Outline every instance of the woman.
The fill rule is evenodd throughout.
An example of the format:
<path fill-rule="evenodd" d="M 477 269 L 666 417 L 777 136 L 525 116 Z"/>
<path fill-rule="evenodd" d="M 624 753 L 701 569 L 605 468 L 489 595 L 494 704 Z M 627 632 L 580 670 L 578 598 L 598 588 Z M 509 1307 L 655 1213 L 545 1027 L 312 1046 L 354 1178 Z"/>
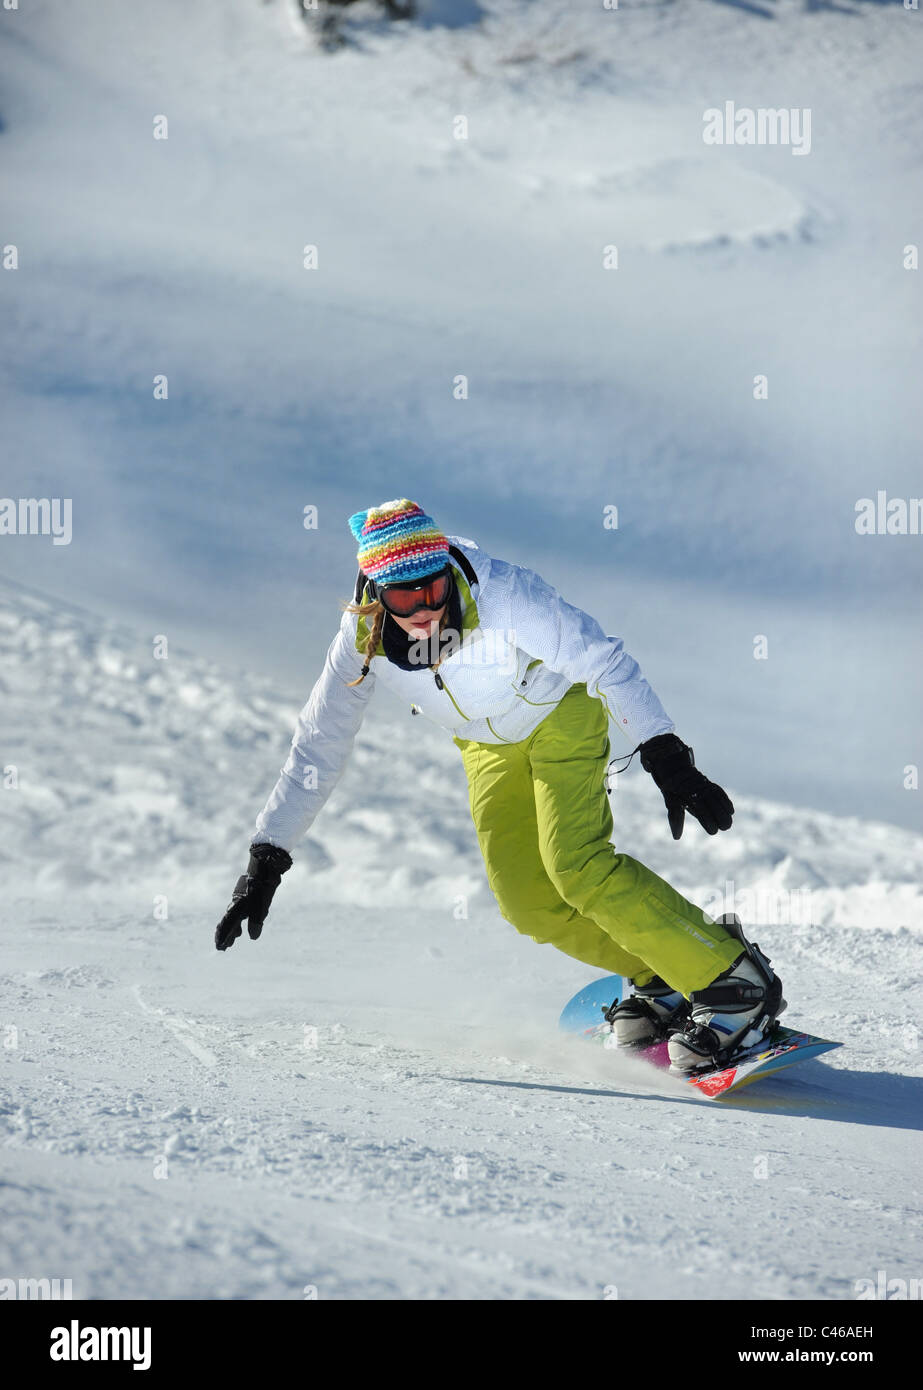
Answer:
<path fill-rule="evenodd" d="M 680 838 L 686 810 L 711 834 L 730 828 L 734 808 L 723 790 L 703 776 L 635 662 L 590 616 L 565 602 L 538 574 L 488 555 L 471 540 L 443 534 L 415 502 L 399 498 L 349 517 L 360 569 L 353 602 L 345 605 L 339 631 L 328 650 L 324 669 L 298 719 L 288 760 L 257 822 L 248 867 L 216 932 L 216 947 L 225 951 L 240 934 L 245 919 L 251 939 L 259 938 L 275 889 L 292 862 L 289 851 L 310 826 L 343 771 L 377 678 L 410 701 L 413 714 L 423 713 L 450 731 L 466 768 L 472 814 L 492 890 L 503 915 L 517 930 L 588 964 L 631 978 L 635 991 L 608 1013 L 619 1046 L 641 1047 L 668 1036 L 671 1065 L 682 1072 L 722 1063 L 760 1040 L 784 1007 L 780 984 L 764 955 L 747 941 L 735 917 L 713 921 L 639 861 L 615 851 L 610 839 L 613 825 L 605 784 L 611 719 L 640 750 L 641 762 L 663 793 L 674 838 Z"/>

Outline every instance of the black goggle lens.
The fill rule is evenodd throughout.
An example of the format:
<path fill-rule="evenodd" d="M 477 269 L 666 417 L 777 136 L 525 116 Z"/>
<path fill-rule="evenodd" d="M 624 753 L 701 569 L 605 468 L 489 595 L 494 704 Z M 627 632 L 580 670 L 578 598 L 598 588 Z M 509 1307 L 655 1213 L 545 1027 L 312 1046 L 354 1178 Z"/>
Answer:
<path fill-rule="evenodd" d="M 406 617 L 421 609 L 439 609 L 445 604 L 450 590 L 451 578 L 448 573 L 442 573 L 416 587 L 390 586 L 380 590 L 380 598 L 386 609 L 396 615 Z"/>

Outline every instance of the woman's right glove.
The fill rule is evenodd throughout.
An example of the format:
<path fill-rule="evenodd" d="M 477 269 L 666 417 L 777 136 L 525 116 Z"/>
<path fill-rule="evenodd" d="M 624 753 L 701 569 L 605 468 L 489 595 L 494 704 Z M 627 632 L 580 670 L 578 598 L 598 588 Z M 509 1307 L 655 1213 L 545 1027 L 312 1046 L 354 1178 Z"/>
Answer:
<path fill-rule="evenodd" d="M 264 842 L 250 845 L 250 856 L 247 873 L 238 879 L 230 905 L 216 928 L 215 937 L 216 949 L 227 950 L 242 933 L 242 922 L 247 919 L 249 937 L 255 940 L 260 936 L 274 893 L 281 880 L 281 875 L 292 866 L 292 857 L 283 849 Z"/>

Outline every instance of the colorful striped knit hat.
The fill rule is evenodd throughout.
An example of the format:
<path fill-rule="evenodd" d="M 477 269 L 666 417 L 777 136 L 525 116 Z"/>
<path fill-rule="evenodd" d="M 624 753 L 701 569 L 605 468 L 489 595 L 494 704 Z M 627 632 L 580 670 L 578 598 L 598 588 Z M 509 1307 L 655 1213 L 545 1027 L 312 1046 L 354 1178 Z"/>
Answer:
<path fill-rule="evenodd" d="M 447 538 L 415 502 L 408 499 L 396 499 L 351 516 L 347 522 L 359 545 L 357 560 L 363 573 L 380 585 L 412 583 L 443 568 L 449 562 L 449 548 Z"/>

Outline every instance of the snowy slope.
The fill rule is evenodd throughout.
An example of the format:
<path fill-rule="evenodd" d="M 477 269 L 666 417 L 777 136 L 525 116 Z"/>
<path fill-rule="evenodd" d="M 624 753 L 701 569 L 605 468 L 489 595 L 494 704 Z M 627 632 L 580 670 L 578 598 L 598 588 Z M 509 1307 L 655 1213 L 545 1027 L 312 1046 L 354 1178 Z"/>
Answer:
<path fill-rule="evenodd" d="M 86 887 L 103 896 L 128 877 L 139 893 L 191 893 L 190 876 L 235 863 L 285 757 L 296 714 L 320 670 L 306 670 L 304 688 L 281 695 L 272 685 L 241 670 L 233 674 L 167 644 L 165 660 L 154 655 L 156 633 L 141 634 L 26 588 L 0 580 L 0 692 L 3 696 L 3 761 L 17 767 L 17 792 L 1 801 L 0 860 L 13 875 L 28 867 L 27 891 Z M 923 923 L 923 838 L 887 824 L 810 812 L 731 792 L 738 812 L 733 836 L 708 837 L 693 825 L 677 845 L 660 814 L 663 800 L 636 763 L 616 776 L 626 744 L 613 728 L 611 788 L 616 840 L 716 912 L 733 909 L 738 900 L 765 921 L 899 932 Z M 442 731 L 411 715 L 386 691 L 378 692 L 341 783 L 299 850 L 295 875 L 330 902 L 402 904 L 408 891 L 451 902 L 456 894 L 487 894 L 458 754 Z M 413 846 L 414 875 L 403 861 Z"/>
<path fill-rule="evenodd" d="M 920 537 L 857 537 L 856 498 L 918 495 L 921 404 L 917 375 L 922 276 L 904 270 L 901 256 L 920 228 L 921 13 L 896 4 L 626 0 L 617 8 L 542 0 L 431 0 L 418 24 L 385 24 L 359 4 L 346 19 L 357 43 L 334 55 L 320 54 L 289 0 L 38 1 L 0 14 L 2 161 L 15 195 L 0 242 L 19 246 L 20 269 L 0 276 L 7 370 L 0 384 L 7 431 L 3 494 L 73 497 L 75 534 L 68 548 L 2 537 L 0 573 L 171 635 L 231 665 L 246 633 L 251 666 L 301 681 L 303 644 L 321 657 L 349 543 L 345 517 L 391 495 L 418 497 L 443 526 L 535 568 L 634 645 L 688 739 L 712 763 L 725 750 L 743 791 L 919 828 L 918 799 L 903 791 L 901 768 L 919 761 L 920 663 L 909 641 L 920 572 Z M 705 146 L 702 112 L 725 103 L 812 109 L 812 149 Z M 769 636 L 771 660 L 753 662 L 753 635 Z M 602 247 L 619 246 L 620 270 L 602 271 Z M 619 506 L 619 532 L 602 529 L 603 507 Z M 303 531 L 304 505 L 319 507 L 318 531 Z M 469 376 L 469 400 L 452 398 L 455 374 Z M 753 400 L 755 374 L 768 374 L 770 398 Z M 153 400 L 154 375 L 169 377 L 169 400 Z M 303 269 L 304 245 L 318 246 L 318 271 Z M 685 644 L 708 663 L 694 678 Z M 168 118 L 168 140 L 152 138 L 157 116 Z"/>
<path fill-rule="evenodd" d="M 165 661 L 151 658 L 153 633 L 127 630 L 18 586 L 0 585 L 3 763 L 19 780 L 0 795 L 4 873 L 0 1130 L 0 1269 L 20 1276 L 72 1278 L 76 1297 L 302 1297 L 312 1285 L 320 1298 L 598 1298 L 614 1284 L 622 1297 L 854 1298 L 857 1278 L 914 1277 L 919 1268 L 921 838 L 891 828 L 739 797 L 735 831 L 712 842 L 693 825 L 675 847 L 649 780 L 628 774 L 614 794 L 617 841 L 690 891 L 811 889 L 808 916 L 794 924 L 757 918 L 758 937 L 783 974 L 792 1020 L 849 1043 L 842 1051 L 715 1108 L 630 1060 L 582 1047 L 554 1032 L 559 1007 L 594 972 L 518 936 L 499 915 L 484 884 L 456 751 L 440 731 L 414 729 L 414 759 L 402 756 L 412 718 L 377 693 L 346 774 L 285 878 L 261 941 L 217 955 L 211 933 L 242 864 L 251 823 L 280 766 L 301 692 L 283 695 L 238 669 L 229 672 L 173 648 Z M 433 812 L 418 812 L 421 777 Z"/>

